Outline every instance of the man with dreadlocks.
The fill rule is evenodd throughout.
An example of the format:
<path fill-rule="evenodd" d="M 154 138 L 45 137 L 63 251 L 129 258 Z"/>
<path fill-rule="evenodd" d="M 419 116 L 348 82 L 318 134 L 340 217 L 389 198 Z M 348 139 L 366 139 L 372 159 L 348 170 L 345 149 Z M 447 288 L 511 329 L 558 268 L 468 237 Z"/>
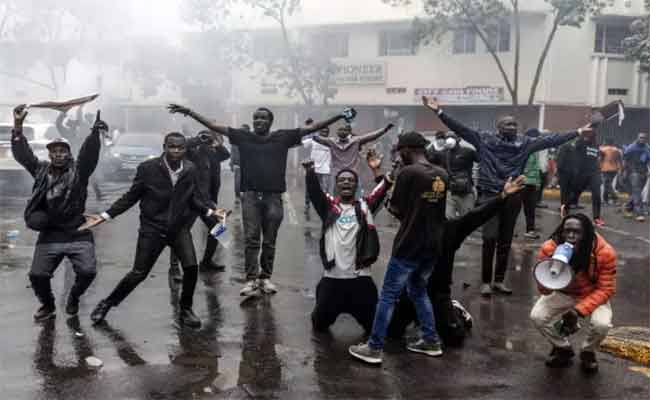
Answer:
<path fill-rule="evenodd" d="M 565 242 L 573 245 L 574 251 L 569 263 L 574 273 L 574 279 L 567 288 L 553 292 L 539 286 L 542 296 L 538 299 L 531 312 L 530 317 L 537 329 L 554 346 L 546 362 L 547 367 L 558 368 L 571 366 L 574 354 L 570 343 L 564 333 L 578 331 L 578 319 L 591 316 L 588 335 L 583 343 L 580 355 L 582 368 L 587 372 L 596 372 L 598 368 L 595 351 L 606 336 L 611 325 L 612 317 L 612 309 L 609 301 L 616 291 L 616 253 L 612 246 L 600 235 L 596 233 L 590 218 L 583 214 L 567 215 L 548 241 L 543 244 L 539 254 L 539 260 L 552 257 L 557 246 Z M 560 320 L 565 329 L 557 329 L 555 324 Z"/>

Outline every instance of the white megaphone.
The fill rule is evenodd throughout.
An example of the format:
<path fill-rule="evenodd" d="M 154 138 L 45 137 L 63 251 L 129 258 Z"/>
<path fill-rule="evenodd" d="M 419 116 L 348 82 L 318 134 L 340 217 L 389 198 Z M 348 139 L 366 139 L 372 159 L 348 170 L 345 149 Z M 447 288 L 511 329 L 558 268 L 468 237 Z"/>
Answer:
<path fill-rule="evenodd" d="M 534 268 L 534 276 L 537 282 L 543 287 L 550 290 L 561 290 L 567 287 L 573 280 L 574 276 L 574 272 L 569 262 L 573 253 L 573 245 L 566 243 L 558 245 L 552 257 L 540 261 Z"/>

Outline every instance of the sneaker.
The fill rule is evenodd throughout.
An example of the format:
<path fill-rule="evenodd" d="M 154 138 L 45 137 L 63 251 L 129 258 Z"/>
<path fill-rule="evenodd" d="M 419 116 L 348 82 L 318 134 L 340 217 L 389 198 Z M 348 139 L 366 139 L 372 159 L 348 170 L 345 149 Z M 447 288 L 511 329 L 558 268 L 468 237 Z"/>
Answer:
<path fill-rule="evenodd" d="M 524 235 L 525 238 L 528 239 L 534 240 L 540 238 L 540 234 L 533 230 L 530 231 L 527 231 Z"/>
<path fill-rule="evenodd" d="M 199 266 L 201 270 L 213 272 L 222 272 L 226 269 L 225 265 L 219 264 L 216 263 L 211 260 L 205 260 L 201 262 Z"/>
<path fill-rule="evenodd" d="M 197 329 L 201 327 L 201 321 L 194 313 L 191 308 L 182 308 L 180 311 L 179 319 L 182 325 L 192 328 Z"/>
<path fill-rule="evenodd" d="M 90 317 L 94 324 L 100 323 L 104 321 L 105 317 L 109 310 L 110 310 L 111 306 L 106 300 L 101 300 L 92 312 Z"/>
<path fill-rule="evenodd" d="M 249 296 L 251 295 L 258 290 L 258 285 L 256 280 L 249 280 L 240 291 L 240 295 L 243 296 Z"/>
<path fill-rule="evenodd" d="M 565 368 L 571 366 L 573 362 L 572 357 L 573 359 L 574 354 L 573 350 L 569 347 L 565 348 L 554 347 L 545 362 L 546 366 L 552 368 Z"/>
<path fill-rule="evenodd" d="M 594 373 L 598 371 L 598 363 L 594 351 L 582 351 L 580 354 L 581 363 L 581 367 L 584 372 L 590 373 Z"/>
<path fill-rule="evenodd" d="M 601 227 L 605 226 L 605 224 L 604 220 L 600 218 L 596 218 L 595 220 L 594 218 L 594 225 L 598 226 L 596 227 Z"/>
<path fill-rule="evenodd" d="M 264 279 L 260 279 L 260 286 L 263 292 L 267 293 L 268 294 L 273 294 L 277 293 L 277 286 L 270 281 L 270 279 L 266 278 Z"/>
<path fill-rule="evenodd" d="M 79 308 L 79 298 L 73 297 L 75 296 L 70 295 L 67 301 L 65 310 L 68 315 L 73 316 L 78 314 Z"/>
<path fill-rule="evenodd" d="M 362 343 L 358 345 L 354 345 L 349 347 L 349 353 L 354 357 L 367 363 L 372 364 L 380 364 L 382 361 L 382 350 L 378 349 L 371 349 L 367 343 Z"/>
<path fill-rule="evenodd" d="M 408 350 L 413 352 L 425 354 L 433 357 L 437 357 L 442 356 L 443 352 L 441 347 L 440 342 L 428 342 L 423 339 L 419 339 L 416 341 L 408 344 L 407 347 Z"/>
<path fill-rule="evenodd" d="M 538 203 L 536 206 L 536 208 L 539 208 L 544 209 L 548 208 L 548 205 L 545 203 Z"/>
<path fill-rule="evenodd" d="M 634 218 L 634 214 L 631 211 L 625 210 L 624 209 L 623 214 L 624 218 Z"/>
<path fill-rule="evenodd" d="M 487 297 L 491 296 L 493 292 L 491 286 L 488 284 L 485 283 L 481 285 L 480 292 L 481 295 Z"/>
<path fill-rule="evenodd" d="M 56 315 L 56 307 L 53 305 L 42 305 L 33 316 L 35 322 L 42 322 L 50 319 L 55 317 Z"/>
<path fill-rule="evenodd" d="M 492 286 L 493 290 L 500 293 L 509 295 L 512 294 L 512 290 L 508 287 L 502 282 L 495 282 Z"/>
<path fill-rule="evenodd" d="M 645 221 L 645 217 L 643 215 L 639 215 L 634 219 L 637 219 L 635 220 L 639 222 L 643 222 Z"/>

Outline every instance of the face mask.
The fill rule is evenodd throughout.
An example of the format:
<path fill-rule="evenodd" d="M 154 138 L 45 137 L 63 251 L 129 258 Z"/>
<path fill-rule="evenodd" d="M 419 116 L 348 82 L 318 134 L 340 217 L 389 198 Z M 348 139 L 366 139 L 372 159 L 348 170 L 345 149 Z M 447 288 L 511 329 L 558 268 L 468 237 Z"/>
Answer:
<path fill-rule="evenodd" d="M 445 139 L 436 139 L 435 142 L 435 147 L 439 149 L 444 147 L 445 145 Z"/>
<path fill-rule="evenodd" d="M 447 138 L 445 142 L 445 146 L 447 149 L 451 149 L 455 147 L 456 145 L 456 140 L 453 138 Z"/>

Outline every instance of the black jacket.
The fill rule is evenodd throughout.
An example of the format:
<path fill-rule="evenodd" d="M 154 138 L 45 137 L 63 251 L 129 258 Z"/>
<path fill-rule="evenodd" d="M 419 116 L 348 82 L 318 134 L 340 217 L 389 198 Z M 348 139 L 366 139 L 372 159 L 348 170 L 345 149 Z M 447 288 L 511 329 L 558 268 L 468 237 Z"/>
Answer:
<path fill-rule="evenodd" d="M 221 171 L 221 163 L 229 158 L 230 154 L 224 146 L 220 146 L 214 149 L 206 145 L 201 143 L 200 139 L 194 137 L 187 140 L 187 153 L 186 158 L 190 160 L 197 168 L 197 183 L 202 196 L 208 201 L 211 207 L 216 207 L 221 181 L 220 177 Z"/>
<path fill-rule="evenodd" d="M 325 269 L 330 271 L 335 265 L 335 260 L 327 260 L 325 248 L 325 233 L 337 220 L 341 213 L 339 206 L 340 200 L 324 192 L 321 188 L 315 172 L 311 169 L 306 176 L 307 191 L 311 202 L 323 222 L 320 244 L 320 255 Z M 363 210 L 361 201 L 357 200 L 355 204 L 355 215 L 360 226 L 356 239 L 356 269 L 369 267 L 376 261 L 379 255 L 379 238 L 375 226 L 368 223 L 367 216 Z M 363 199 L 369 211 L 374 215 L 379 209 L 391 185 L 385 177 L 379 184 L 367 195 Z"/>
<path fill-rule="evenodd" d="M 455 120 L 441 110 L 438 115 L 440 119 L 447 127 L 476 148 L 480 162 L 478 185 L 479 193 L 496 194 L 500 192 L 506 180 L 510 177 L 515 177 L 522 174 L 529 156 L 534 153 L 549 148 L 559 146 L 577 137 L 578 133 L 574 131 L 562 134 L 554 133 L 534 138 L 522 135 L 516 135 L 512 140 L 498 133 L 484 132 L 479 133 Z"/>
<path fill-rule="evenodd" d="M 63 173 L 55 182 L 65 185 L 58 190 L 57 195 L 51 198 L 49 203 L 46 199 L 48 190 L 52 188 L 48 185 L 48 175 L 51 166 L 49 161 L 39 161 L 33 152 L 26 138 L 22 135 L 12 135 L 12 150 L 14 157 L 34 178 L 32 194 L 27 204 L 24 215 L 28 227 L 35 230 L 73 231 L 85 222 L 84 215 L 88 182 L 98 163 L 101 147 L 100 134 L 98 130 L 90 133 L 83 143 L 77 157 L 77 161 L 71 160 Z M 32 216 L 38 211 L 47 213 L 47 221 L 45 226 L 34 226 Z"/>
<path fill-rule="evenodd" d="M 473 186 L 472 172 L 473 164 L 479 162 L 478 156 L 476 151 L 470 148 L 457 145 L 455 148 L 438 151 L 432 146 L 427 150 L 426 157 L 429 162 L 446 170 L 452 183 L 455 178 L 467 179 L 469 185 Z"/>
<path fill-rule="evenodd" d="M 173 185 L 162 156 L 160 157 L 145 161 L 138 166 L 132 187 L 105 212 L 113 219 L 127 210 L 140 201 L 140 230 L 144 232 L 155 232 L 172 239 L 181 229 L 188 228 L 193 221 L 196 213 L 206 214 L 209 207 L 198 188 L 197 181 L 197 169 L 191 161 L 183 160 L 183 169 L 175 186 Z"/>

